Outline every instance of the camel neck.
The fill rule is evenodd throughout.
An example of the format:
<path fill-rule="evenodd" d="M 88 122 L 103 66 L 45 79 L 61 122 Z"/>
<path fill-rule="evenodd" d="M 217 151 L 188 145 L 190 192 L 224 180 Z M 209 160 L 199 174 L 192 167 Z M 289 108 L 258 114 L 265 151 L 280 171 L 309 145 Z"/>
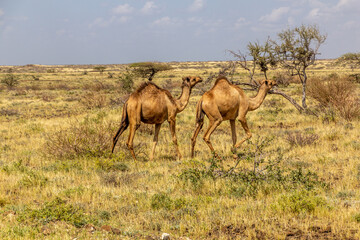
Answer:
<path fill-rule="evenodd" d="M 189 86 L 185 86 L 183 87 L 182 88 L 182 92 L 180 97 L 176 100 L 178 111 L 179 112 L 183 111 L 187 105 L 188 103 L 191 91 L 190 87 Z"/>
<path fill-rule="evenodd" d="M 268 92 L 267 86 L 263 85 L 261 86 L 260 86 L 259 90 L 256 96 L 252 98 L 249 99 L 249 111 L 251 111 L 255 110 L 260 107 L 264 100 Z"/>

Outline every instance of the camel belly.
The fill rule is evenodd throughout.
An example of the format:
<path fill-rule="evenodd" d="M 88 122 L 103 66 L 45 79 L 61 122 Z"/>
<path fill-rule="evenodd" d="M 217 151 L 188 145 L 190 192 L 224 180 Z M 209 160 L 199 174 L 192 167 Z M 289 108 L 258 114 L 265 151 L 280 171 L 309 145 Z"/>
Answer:
<path fill-rule="evenodd" d="M 142 106 L 141 113 L 141 121 L 145 123 L 153 124 L 157 124 L 162 123 L 166 120 L 168 115 L 167 113 L 167 109 L 163 107 L 158 106 L 157 108 L 151 107 Z"/>
<path fill-rule="evenodd" d="M 228 101 L 219 100 L 219 102 L 217 105 L 220 113 L 223 119 L 223 120 L 236 119 L 237 115 L 238 115 L 239 105 L 239 101 L 236 101 L 236 97 L 232 98 L 226 100 Z"/>

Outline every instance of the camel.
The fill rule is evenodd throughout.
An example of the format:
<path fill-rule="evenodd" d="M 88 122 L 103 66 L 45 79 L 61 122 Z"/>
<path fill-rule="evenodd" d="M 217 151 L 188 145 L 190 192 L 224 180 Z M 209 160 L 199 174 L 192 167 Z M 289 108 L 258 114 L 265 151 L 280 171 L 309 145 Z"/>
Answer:
<path fill-rule="evenodd" d="M 209 91 L 205 92 L 197 104 L 196 113 L 196 127 L 193 135 L 191 139 L 191 157 L 194 157 L 194 150 L 197 136 L 202 128 L 204 123 L 204 114 L 209 118 L 209 126 L 204 135 L 203 139 L 210 149 L 212 153 L 216 154 L 209 138 L 216 128 L 220 125 L 222 121 L 229 120 L 231 128 L 233 146 L 232 151 L 234 152 L 242 143 L 251 138 L 252 135 L 247 124 L 246 118 L 245 118 L 248 111 L 253 111 L 260 107 L 268 92 L 272 87 L 276 85 L 276 81 L 270 80 L 264 80 L 260 82 L 260 86 L 257 95 L 254 97 L 250 98 L 246 96 L 241 88 L 229 82 L 226 77 L 219 77 L 216 81 L 214 85 Z M 235 128 L 235 121 L 237 117 L 246 133 L 246 136 L 237 143 L 236 142 L 237 138 Z"/>
<path fill-rule="evenodd" d="M 135 132 L 139 127 L 141 122 L 148 124 L 155 124 L 155 129 L 151 154 L 149 159 L 153 161 L 155 150 L 158 140 L 158 136 L 160 129 L 162 123 L 166 120 L 169 122 L 170 130 L 172 136 L 172 140 L 175 146 L 178 159 L 182 158 L 178 147 L 176 133 L 175 134 L 176 117 L 177 113 L 182 112 L 188 104 L 192 88 L 198 83 L 203 81 L 201 77 L 190 76 L 188 77 L 183 77 L 182 92 L 178 99 L 174 99 L 168 90 L 162 89 L 153 83 L 151 82 L 145 82 L 135 91 L 131 94 L 129 98 L 125 103 L 123 109 L 120 127 L 113 139 L 112 153 L 117 142 L 122 133 L 130 126 L 129 136 L 127 142 L 127 146 L 134 160 L 136 160 L 136 158 L 133 147 L 133 141 Z"/>

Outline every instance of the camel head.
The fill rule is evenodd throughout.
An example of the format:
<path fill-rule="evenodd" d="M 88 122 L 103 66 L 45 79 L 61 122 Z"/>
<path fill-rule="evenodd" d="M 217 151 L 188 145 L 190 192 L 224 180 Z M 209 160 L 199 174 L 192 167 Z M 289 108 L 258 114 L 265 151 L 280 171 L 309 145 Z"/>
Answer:
<path fill-rule="evenodd" d="M 267 79 L 260 81 L 260 85 L 262 86 L 266 86 L 267 90 L 273 89 L 271 88 L 278 85 L 277 84 L 275 80 L 265 80 Z"/>
<path fill-rule="evenodd" d="M 194 87 L 197 83 L 202 82 L 202 78 L 197 76 L 186 76 L 188 77 L 183 77 L 182 79 L 183 81 L 182 86 L 189 86 L 190 88 Z"/>

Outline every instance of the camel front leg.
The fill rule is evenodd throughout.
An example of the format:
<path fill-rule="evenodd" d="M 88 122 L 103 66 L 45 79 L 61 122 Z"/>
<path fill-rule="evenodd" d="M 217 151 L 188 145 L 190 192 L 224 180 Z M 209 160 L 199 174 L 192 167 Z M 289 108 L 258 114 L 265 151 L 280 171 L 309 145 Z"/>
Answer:
<path fill-rule="evenodd" d="M 179 150 L 178 143 L 177 144 L 176 129 L 176 123 L 175 119 L 170 119 L 169 122 L 170 130 L 172 137 L 173 142 L 175 146 L 178 158 L 180 160 L 182 156 Z"/>
<path fill-rule="evenodd" d="M 191 139 L 191 156 L 193 159 L 194 155 L 194 150 L 196 142 L 196 139 L 198 135 L 204 124 L 204 123 L 203 119 L 202 121 L 196 123 L 196 128 L 193 135 Z"/>
<path fill-rule="evenodd" d="M 152 150 L 150 156 L 150 161 L 152 161 L 154 157 L 155 149 L 158 141 L 158 137 L 161 126 L 161 124 L 155 124 L 155 131 L 154 135 L 153 144 Z"/>
<path fill-rule="evenodd" d="M 231 120 L 230 121 L 231 130 L 232 138 L 233 145 L 232 148 L 232 152 L 235 152 L 235 147 L 237 139 L 236 132 L 235 119 Z"/>
<path fill-rule="evenodd" d="M 252 135 L 247 124 L 247 122 L 245 118 L 239 118 L 239 120 L 246 134 L 246 136 L 238 142 L 235 146 L 235 148 L 237 148 L 244 142 L 252 137 Z"/>

